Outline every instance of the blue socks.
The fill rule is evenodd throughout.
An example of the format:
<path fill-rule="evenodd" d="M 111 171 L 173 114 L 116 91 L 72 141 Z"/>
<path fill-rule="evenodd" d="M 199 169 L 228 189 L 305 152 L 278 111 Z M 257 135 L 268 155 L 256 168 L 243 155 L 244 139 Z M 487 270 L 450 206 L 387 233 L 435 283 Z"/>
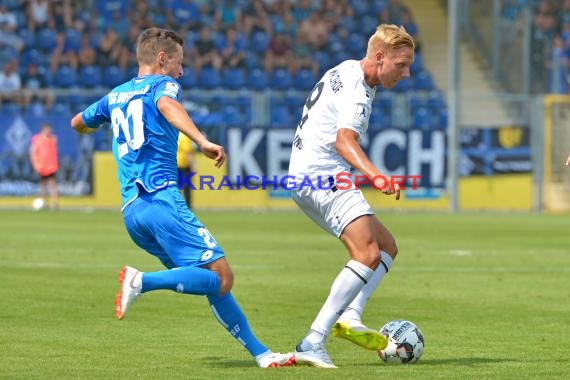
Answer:
<path fill-rule="evenodd" d="M 161 289 L 168 290 L 172 290 L 180 293 L 198 295 L 215 295 L 219 293 L 220 289 L 220 280 L 218 275 L 214 272 L 210 270 L 196 267 L 181 267 L 173 269 L 155 272 L 144 272 L 142 276 L 142 286 L 141 293 Z"/>
<path fill-rule="evenodd" d="M 198 295 L 206 295 L 214 315 L 220 324 L 241 344 L 255 357 L 270 351 L 256 337 L 250 327 L 246 317 L 237 302 L 229 292 L 224 295 L 219 295 L 220 287 L 220 280 L 218 275 L 211 270 L 195 267 L 182 267 L 173 269 L 155 272 L 143 272 L 141 293 L 157 290 L 172 290 L 180 293 Z"/>
<path fill-rule="evenodd" d="M 221 325 L 225 327 L 235 339 L 247 349 L 252 356 L 256 357 L 270 350 L 262 344 L 256 337 L 251 329 L 243 312 L 234 297 L 229 292 L 224 295 L 209 295 L 208 299 L 214 315 Z"/>

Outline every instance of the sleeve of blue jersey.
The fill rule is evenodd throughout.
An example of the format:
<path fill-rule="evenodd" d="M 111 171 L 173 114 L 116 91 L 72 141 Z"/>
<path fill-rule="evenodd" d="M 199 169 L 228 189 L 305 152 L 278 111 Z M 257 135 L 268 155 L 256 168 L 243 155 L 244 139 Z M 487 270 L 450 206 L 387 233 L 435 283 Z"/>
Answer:
<path fill-rule="evenodd" d="M 164 77 L 164 80 L 161 81 L 156 85 L 154 102 L 156 103 L 161 96 L 167 96 L 176 100 L 180 102 L 181 100 L 180 84 L 173 79 L 168 77 Z"/>
<path fill-rule="evenodd" d="M 110 118 L 108 106 L 107 95 L 85 109 L 82 114 L 83 120 L 87 127 L 91 128 L 95 128 L 99 127 L 102 123 L 109 122 Z"/>

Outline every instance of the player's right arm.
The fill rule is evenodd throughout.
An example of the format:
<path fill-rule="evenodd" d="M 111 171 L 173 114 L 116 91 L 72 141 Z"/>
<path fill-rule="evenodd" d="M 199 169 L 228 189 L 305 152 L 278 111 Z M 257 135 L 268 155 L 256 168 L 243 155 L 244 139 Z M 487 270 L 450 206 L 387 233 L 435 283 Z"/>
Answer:
<path fill-rule="evenodd" d="M 168 96 L 161 96 L 156 104 L 159 111 L 166 120 L 174 127 L 187 136 L 199 146 L 201 152 L 209 158 L 215 160 L 215 167 L 221 167 L 225 160 L 225 153 L 223 147 L 209 141 L 198 129 L 181 104 L 176 100 Z"/>
<path fill-rule="evenodd" d="M 92 104 L 83 111 L 74 116 L 71 121 L 71 127 L 77 132 L 83 134 L 89 134 L 93 133 L 104 123 L 110 121 L 107 96 L 104 97 Z"/>
<path fill-rule="evenodd" d="M 569 166 L 570 164 L 570 155 L 569 155 L 566 161 L 566 166 Z"/>

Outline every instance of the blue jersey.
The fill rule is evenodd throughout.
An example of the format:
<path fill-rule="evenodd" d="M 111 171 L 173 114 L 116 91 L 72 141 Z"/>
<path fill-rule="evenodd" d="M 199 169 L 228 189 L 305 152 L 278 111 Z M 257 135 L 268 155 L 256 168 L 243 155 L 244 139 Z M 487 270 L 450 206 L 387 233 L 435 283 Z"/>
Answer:
<path fill-rule="evenodd" d="M 120 184 L 122 199 L 122 210 L 137 198 L 140 186 L 150 193 L 177 183 L 178 179 L 176 159 L 178 132 L 160 113 L 156 104 L 161 96 L 167 96 L 180 101 L 180 86 L 172 77 L 161 75 L 149 75 L 135 78 L 115 88 L 107 95 L 88 107 L 83 113 L 83 121 L 89 127 L 96 127 L 105 122 L 110 122 L 113 130 L 113 154 L 118 166 L 118 177 Z"/>

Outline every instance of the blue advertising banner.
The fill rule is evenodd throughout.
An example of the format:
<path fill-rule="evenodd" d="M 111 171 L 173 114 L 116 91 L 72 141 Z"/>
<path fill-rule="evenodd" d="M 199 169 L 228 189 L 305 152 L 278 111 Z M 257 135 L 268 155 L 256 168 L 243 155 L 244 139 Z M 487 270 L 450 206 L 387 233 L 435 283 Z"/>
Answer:
<path fill-rule="evenodd" d="M 92 136 L 79 136 L 71 129 L 69 118 L 53 116 L 49 117 L 23 117 L 15 114 L 15 116 L 0 116 L 0 196 L 25 196 L 37 194 L 39 177 L 32 168 L 29 156 L 30 142 L 33 135 L 39 132 L 40 124 L 49 123 L 58 140 L 59 169 L 56 177 L 60 194 L 66 196 L 79 196 L 91 194 L 92 188 L 92 160 L 94 141 Z"/>
<path fill-rule="evenodd" d="M 374 164 L 387 176 L 404 176 L 409 187 L 411 177 L 420 177 L 416 184 L 419 188 L 432 189 L 444 189 L 446 181 L 446 135 L 443 129 L 422 130 L 410 129 L 388 128 L 370 131 L 361 141 L 363 149 Z M 460 169 L 461 176 L 509 174 L 516 173 L 528 173 L 532 170 L 529 129 L 522 127 L 499 127 L 497 128 L 472 128 L 462 129 L 460 135 L 461 156 Z M 281 178 L 287 175 L 289 158 L 294 134 L 294 129 L 274 128 L 227 128 L 223 134 L 223 142 L 229 154 L 229 176 L 233 179 L 248 176 L 258 177 Z"/>

